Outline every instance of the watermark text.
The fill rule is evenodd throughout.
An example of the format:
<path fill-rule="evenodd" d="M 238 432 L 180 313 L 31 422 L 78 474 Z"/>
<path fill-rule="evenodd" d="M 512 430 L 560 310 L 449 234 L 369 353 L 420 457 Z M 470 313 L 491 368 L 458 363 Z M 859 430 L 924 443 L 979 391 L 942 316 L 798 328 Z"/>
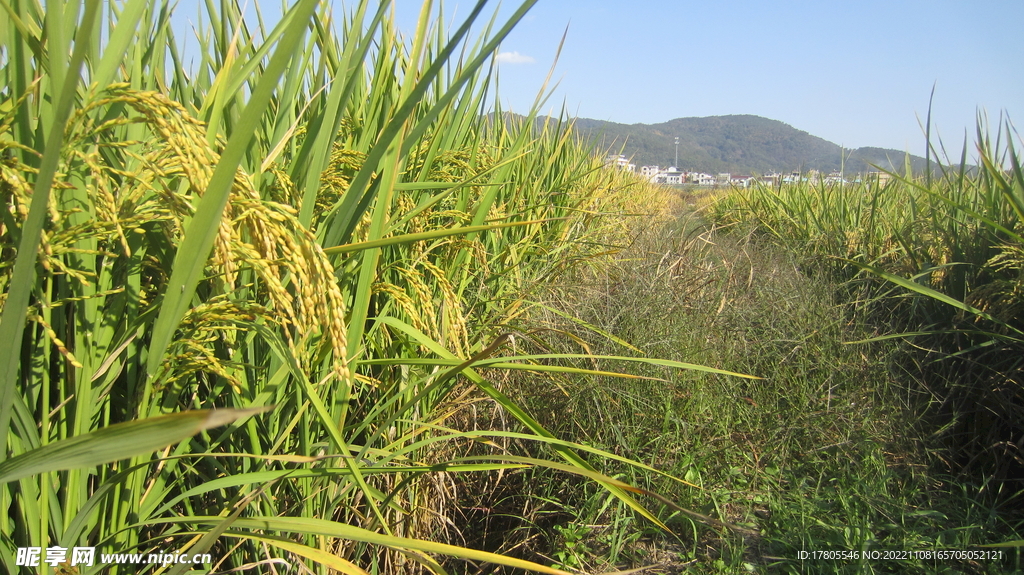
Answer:
<path fill-rule="evenodd" d="M 33 567 L 39 566 L 41 562 L 54 567 L 62 564 L 74 566 L 93 566 L 99 558 L 99 564 L 158 564 L 164 566 L 174 564 L 208 564 L 212 562 L 210 554 L 193 554 L 180 552 L 158 553 L 104 553 L 97 555 L 95 547 L 79 547 L 67 548 L 55 546 L 47 548 L 33 547 L 18 547 L 16 557 L 16 565 Z"/>

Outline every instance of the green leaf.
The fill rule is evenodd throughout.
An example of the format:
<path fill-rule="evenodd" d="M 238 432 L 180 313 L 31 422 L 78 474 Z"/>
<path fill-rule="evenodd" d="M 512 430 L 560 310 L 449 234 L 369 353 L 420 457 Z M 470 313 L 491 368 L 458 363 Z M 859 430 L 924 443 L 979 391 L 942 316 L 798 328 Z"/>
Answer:
<path fill-rule="evenodd" d="M 323 250 L 325 254 L 332 255 L 413 242 L 491 230 L 503 228 L 525 226 L 547 222 L 553 220 L 531 220 L 533 221 L 513 222 L 474 226 L 459 226 L 451 228 L 443 228 L 419 233 L 407 234 L 363 242 L 353 243 L 328 248 Z"/>
<path fill-rule="evenodd" d="M 227 409 L 187 411 L 112 425 L 90 433 L 61 440 L 14 457 L 0 464 L 0 483 L 5 483 L 40 473 L 100 465 L 155 451 L 207 429 L 227 424 L 246 417 L 269 410 L 270 408 L 251 409 Z"/>
<path fill-rule="evenodd" d="M 131 42 L 134 38 L 140 20 L 148 2 L 141 0 L 131 0 L 123 8 L 119 16 L 117 24 L 104 50 L 103 55 L 96 70 L 92 76 L 92 80 L 99 89 L 105 88 L 113 79 L 118 67 L 123 65 L 124 56 Z"/>

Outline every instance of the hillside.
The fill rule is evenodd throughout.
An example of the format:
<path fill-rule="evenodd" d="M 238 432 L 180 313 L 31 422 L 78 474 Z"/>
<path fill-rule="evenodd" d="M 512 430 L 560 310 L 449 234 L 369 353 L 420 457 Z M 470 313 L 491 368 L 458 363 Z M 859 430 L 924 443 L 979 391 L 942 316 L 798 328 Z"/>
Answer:
<path fill-rule="evenodd" d="M 716 173 L 721 172 L 762 174 L 773 171 L 785 172 L 814 169 L 825 172 L 844 169 L 847 174 L 875 170 L 871 165 L 903 171 L 906 154 L 902 151 L 872 147 L 845 150 L 838 145 L 795 128 L 782 122 L 752 115 L 729 115 L 724 116 L 680 118 L 657 124 L 622 124 L 584 118 L 576 119 L 576 129 L 583 136 L 594 140 L 600 149 L 625 155 L 638 165 L 658 165 L 664 168 L 675 164 L 674 138 L 679 137 L 678 168 Z M 911 155 L 914 172 L 922 172 L 925 166 L 925 158 Z"/>

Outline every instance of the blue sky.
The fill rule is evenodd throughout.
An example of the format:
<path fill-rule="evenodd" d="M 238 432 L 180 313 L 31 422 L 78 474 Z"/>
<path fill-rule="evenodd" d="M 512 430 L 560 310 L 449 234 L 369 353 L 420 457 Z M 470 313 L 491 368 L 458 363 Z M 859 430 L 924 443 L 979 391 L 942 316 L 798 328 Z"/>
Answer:
<path fill-rule="evenodd" d="M 973 142 L 977 112 L 984 109 L 994 125 L 1002 111 L 1024 123 L 1024 37 L 1015 31 L 1024 20 L 1023 0 L 917 1 L 743 1 L 689 2 L 667 1 L 541 0 L 503 44 L 502 51 L 519 57 L 500 66 L 501 100 L 515 111 L 527 111 L 549 70 L 564 32 L 569 31 L 553 77 L 559 83 L 545 109 L 565 105 L 572 115 L 624 123 L 660 123 L 677 117 L 752 114 L 775 119 L 847 147 L 877 146 L 924 153 L 922 124 L 928 112 L 929 95 L 934 84 L 933 125 L 949 149 L 959 150 L 966 129 Z M 415 0 L 397 0 L 399 19 L 411 26 L 421 2 Z M 467 14 L 471 3 L 447 1 L 445 13 Z M 513 3 L 507 2 L 501 13 L 511 13 Z"/>
<path fill-rule="evenodd" d="M 659 123 L 678 117 L 753 114 L 778 120 L 846 147 L 877 146 L 924 154 L 923 129 L 931 91 L 935 85 L 932 124 L 952 153 L 958 153 L 965 133 L 973 143 L 977 111 L 985 111 L 994 126 L 1002 112 L 1024 123 L 1024 37 L 1016 32 L 1024 18 L 1024 0 L 879 0 L 777 1 L 723 0 L 713 2 L 576 0 L 540 0 L 503 44 L 499 94 L 506 108 L 526 113 L 544 82 L 564 33 L 568 33 L 553 78 L 558 84 L 543 110 L 558 114 L 563 104 L 571 115 L 625 123 Z M 402 29 L 412 33 L 422 0 L 395 0 L 396 15 Z M 473 3 L 469 0 L 446 0 L 444 13 L 461 21 Z M 178 14 L 195 14 L 195 0 L 183 0 Z M 508 16 L 518 3 L 506 0 L 499 13 Z M 337 7 L 355 3 L 332 0 Z"/>

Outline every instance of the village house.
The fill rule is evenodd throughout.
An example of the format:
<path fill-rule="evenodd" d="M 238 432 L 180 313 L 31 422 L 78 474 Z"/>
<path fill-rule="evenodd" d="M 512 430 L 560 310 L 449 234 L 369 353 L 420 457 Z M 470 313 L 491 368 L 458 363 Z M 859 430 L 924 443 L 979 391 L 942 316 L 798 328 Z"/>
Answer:
<path fill-rule="evenodd" d="M 715 184 L 715 176 L 705 173 L 691 172 L 689 175 L 689 180 L 691 183 L 703 186 L 710 186 Z"/>
<path fill-rule="evenodd" d="M 783 177 L 782 180 L 783 183 L 795 183 L 808 180 L 806 178 L 802 178 L 800 172 L 795 171 L 790 173 L 790 175 Z"/>
<path fill-rule="evenodd" d="M 609 155 L 606 159 L 605 166 L 624 170 L 630 172 L 636 172 L 636 165 L 632 163 L 623 155 Z"/>
<path fill-rule="evenodd" d="M 661 171 L 659 166 L 655 165 L 651 166 L 642 166 L 640 170 L 641 175 L 649 180 L 649 181 L 654 182 L 657 176 Z"/>
<path fill-rule="evenodd" d="M 888 172 L 873 171 L 869 171 L 866 175 L 866 181 L 871 182 L 877 182 L 879 186 L 883 186 L 890 180 L 891 176 Z"/>
<path fill-rule="evenodd" d="M 746 188 L 749 187 L 750 183 L 754 180 L 753 176 L 747 175 L 740 175 L 738 176 L 732 176 L 730 180 L 730 184 L 734 186 Z"/>
<path fill-rule="evenodd" d="M 658 175 L 659 180 L 663 180 L 663 183 L 670 185 L 683 185 L 686 181 L 686 173 L 673 166 L 662 172 Z"/>
<path fill-rule="evenodd" d="M 688 173 L 673 166 L 663 170 L 658 166 L 642 166 L 640 170 L 640 174 L 652 183 L 671 185 L 680 185 L 686 183 Z"/>

